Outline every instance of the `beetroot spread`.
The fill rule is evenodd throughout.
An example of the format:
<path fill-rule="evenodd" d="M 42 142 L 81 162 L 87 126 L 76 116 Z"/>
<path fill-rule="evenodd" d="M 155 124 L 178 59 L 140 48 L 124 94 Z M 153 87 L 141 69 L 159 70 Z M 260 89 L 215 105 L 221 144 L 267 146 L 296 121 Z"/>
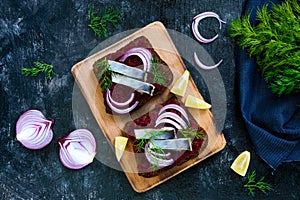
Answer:
<path fill-rule="evenodd" d="M 193 158 L 197 156 L 205 138 L 206 134 L 205 132 L 198 124 L 188 112 L 188 115 L 191 127 L 194 127 L 198 134 L 200 132 L 205 136 L 198 139 L 191 136 L 192 144 L 192 151 L 178 151 L 174 150 L 168 152 L 171 152 L 171 157 L 176 161 L 172 165 L 156 169 L 153 169 L 153 165 L 150 164 L 145 155 L 143 150 L 141 151 L 137 146 L 138 140 L 135 138 L 134 129 L 148 128 L 152 128 L 155 126 L 155 122 L 158 116 L 159 110 L 164 106 L 170 104 L 177 104 L 184 107 L 178 100 L 174 95 L 173 97 L 163 104 L 159 104 L 155 106 L 155 108 L 137 119 L 126 124 L 124 130 L 123 134 L 131 140 L 133 141 L 134 145 L 134 150 L 138 166 L 139 175 L 146 177 L 152 177 L 157 175 L 161 172 L 171 168 L 177 165 L 180 165 L 188 160 Z M 178 111 L 171 109 L 167 111 L 173 112 L 179 115 L 181 114 Z M 163 126 L 161 125 L 155 128 L 162 128 Z M 177 137 L 184 137 L 179 135 L 177 133 Z M 163 125 L 168 127 L 168 124 Z"/>
<path fill-rule="evenodd" d="M 141 59 L 137 56 L 133 55 L 128 57 L 122 62 L 119 59 L 128 51 L 133 48 L 140 47 L 148 49 L 159 64 L 158 71 L 163 72 L 164 76 L 164 81 L 162 85 L 162 83 L 158 83 L 154 81 L 154 76 L 151 72 L 147 73 L 146 80 L 143 81 L 151 84 L 155 87 L 154 90 L 153 95 L 148 94 L 139 92 L 130 87 L 120 84 L 112 83 L 111 89 L 111 97 L 116 101 L 121 103 L 127 101 L 132 93 L 135 93 L 134 99 L 129 105 L 129 107 L 136 103 L 138 100 L 138 104 L 134 110 L 136 110 L 141 107 L 146 103 L 152 98 L 164 92 L 167 87 L 171 84 L 173 79 L 173 75 L 171 71 L 167 65 L 159 56 L 152 47 L 149 41 L 144 37 L 139 37 L 127 45 L 116 52 L 112 54 L 110 54 L 105 57 L 107 60 L 111 60 L 119 62 L 131 67 L 135 67 L 139 69 L 143 70 L 143 63 Z M 107 103 L 106 98 L 106 91 L 103 91 L 104 102 L 106 107 L 106 113 L 113 113 L 110 107 Z M 95 75 L 101 73 L 100 69 L 95 67 L 97 65 L 94 65 L 94 71 Z M 99 79 L 100 84 L 101 79 Z M 98 61 L 103 59 L 103 58 Z"/>

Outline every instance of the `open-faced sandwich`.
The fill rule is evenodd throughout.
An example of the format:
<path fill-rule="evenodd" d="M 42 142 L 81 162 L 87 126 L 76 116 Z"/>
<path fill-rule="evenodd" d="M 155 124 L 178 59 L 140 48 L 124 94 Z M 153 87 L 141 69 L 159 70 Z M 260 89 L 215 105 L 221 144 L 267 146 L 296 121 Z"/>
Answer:
<path fill-rule="evenodd" d="M 148 40 L 144 37 L 139 37 L 118 51 L 96 61 L 93 66 L 94 72 L 98 80 L 103 93 L 107 113 L 120 114 L 126 114 L 138 109 L 154 97 L 164 92 L 167 87 L 172 83 L 173 75 L 166 63 L 162 60 L 152 47 Z"/>
<path fill-rule="evenodd" d="M 123 135 L 133 141 L 134 146 L 133 147 L 137 162 L 139 175 L 146 177 L 151 177 L 157 175 L 162 171 L 173 167 L 176 165 L 180 165 L 184 162 L 198 155 L 200 149 L 207 134 L 204 129 L 201 128 L 183 104 L 174 96 L 173 96 L 162 104 L 157 104 L 154 109 L 141 116 L 133 121 L 128 122 L 125 126 L 123 133 Z"/>

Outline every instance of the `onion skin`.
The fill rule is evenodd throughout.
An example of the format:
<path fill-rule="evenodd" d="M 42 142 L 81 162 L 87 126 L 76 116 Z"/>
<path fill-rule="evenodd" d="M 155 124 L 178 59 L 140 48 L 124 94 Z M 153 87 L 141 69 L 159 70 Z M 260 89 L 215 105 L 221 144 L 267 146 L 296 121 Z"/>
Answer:
<path fill-rule="evenodd" d="M 213 37 L 209 39 L 204 38 L 199 32 L 198 28 L 199 22 L 205 18 L 210 17 L 216 18 L 219 22 L 219 29 L 223 28 L 222 27 L 222 23 L 226 23 L 226 22 L 220 19 L 219 15 L 213 12 L 204 12 L 197 15 L 193 18 L 192 27 L 192 31 L 194 35 L 199 42 L 207 44 L 208 43 L 210 43 L 214 41 L 218 38 L 218 34 L 217 34 Z"/>
<path fill-rule="evenodd" d="M 58 142 L 60 148 L 59 153 L 60 160 L 62 164 L 66 167 L 70 169 L 80 169 L 84 167 L 93 162 L 93 160 L 96 154 L 96 142 L 94 137 L 92 133 L 89 131 L 85 129 L 77 129 L 66 136 L 59 139 Z"/>
<path fill-rule="evenodd" d="M 44 148 L 46 146 L 50 143 L 53 137 L 52 124 L 53 126 L 54 120 L 47 120 L 41 112 L 37 110 L 29 110 L 25 112 L 24 112 L 19 118 L 16 124 L 16 139 L 25 147 L 29 149 L 35 150 Z"/>

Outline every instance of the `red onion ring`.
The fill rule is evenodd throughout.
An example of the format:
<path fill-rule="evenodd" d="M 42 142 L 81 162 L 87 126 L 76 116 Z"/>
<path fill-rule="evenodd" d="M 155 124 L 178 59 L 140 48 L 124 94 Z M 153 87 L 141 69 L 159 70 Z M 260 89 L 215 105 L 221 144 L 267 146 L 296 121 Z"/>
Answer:
<path fill-rule="evenodd" d="M 161 114 L 160 114 L 157 119 L 156 121 L 157 125 L 161 120 L 165 118 L 169 118 L 179 123 L 181 127 L 186 128 L 187 126 L 186 122 L 178 115 L 172 112 L 165 112 Z"/>
<path fill-rule="evenodd" d="M 163 159 L 165 158 L 164 156 L 162 157 L 158 156 L 158 154 L 156 155 L 151 153 L 154 151 L 150 151 L 149 144 L 148 142 L 145 147 L 145 155 L 148 161 L 153 165 L 158 165 L 160 167 L 164 167 L 172 165 L 174 162 L 175 161 L 171 158 L 172 159 Z"/>
<path fill-rule="evenodd" d="M 137 56 L 142 60 L 144 68 L 144 72 L 145 71 L 149 72 L 151 67 L 151 61 L 152 55 L 150 51 L 148 49 L 140 47 L 136 47 L 138 48 L 133 48 L 126 52 L 119 60 L 119 61 L 123 62 L 130 56 L 136 55 Z"/>
<path fill-rule="evenodd" d="M 216 34 L 213 38 L 207 39 L 202 36 L 199 32 L 198 28 L 199 22 L 205 18 L 210 17 L 216 18 L 219 22 L 219 29 L 223 28 L 222 27 L 222 23 L 226 23 L 226 22 L 220 19 L 219 15 L 213 12 L 204 12 L 202 13 L 197 15 L 193 18 L 192 27 L 192 31 L 197 40 L 202 43 L 208 43 L 212 42 L 218 38 L 218 34 Z"/>
<path fill-rule="evenodd" d="M 112 105 L 114 105 L 116 107 L 121 108 L 128 107 L 131 102 L 133 101 L 135 94 L 136 93 L 132 93 L 130 97 L 127 101 L 120 103 L 122 102 L 118 102 L 113 99 L 111 95 L 111 92 L 108 88 L 107 92 L 108 98 Z"/>
<path fill-rule="evenodd" d="M 84 167 L 93 162 L 93 160 L 96 154 L 96 142 L 94 137 L 92 133 L 89 131 L 85 129 L 77 129 L 66 136 L 59 139 L 58 143 L 60 147 L 59 155 L 61 163 L 66 167 L 70 169 L 80 169 Z"/>
<path fill-rule="evenodd" d="M 195 51 L 194 53 L 194 59 L 197 65 L 202 69 L 207 70 L 211 70 L 218 67 L 223 61 L 223 59 L 220 60 L 217 64 L 210 66 L 204 65 L 199 59 Z"/>
<path fill-rule="evenodd" d="M 150 144 L 152 143 L 148 142 L 145 147 L 146 148 L 148 148 L 149 152 L 154 156 L 164 159 L 168 159 L 171 155 L 171 153 L 170 152 L 164 153 L 159 153 L 152 150 L 150 146 Z"/>
<path fill-rule="evenodd" d="M 169 104 L 167 105 L 162 108 L 161 109 L 158 114 L 159 115 L 168 109 L 173 109 L 181 113 L 184 118 L 185 118 L 189 125 L 190 122 L 189 121 L 188 115 L 184 109 L 180 106 L 176 104 Z"/>
<path fill-rule="evenodd" d="M 54 122 L 54 120 L 47 120 L 41 112 L 37 110 L 28 110 L 21 115 L 17 121 L 16 126 L 16 137 L 19 142 L 24 146 L 29 149 L 40 149 L 48 145 L 51 141 L 53 137 L 52 125 Z"/>
<path fill-rule="evenodd" d="M 161 124 L 166 123 L 173 125 L 176 129 L 182 129 L 183 127 L 178 123 L 171 119 L 163 118 L 164 119 L 157 120 L 155 126 L 156 127 Z"/>
<path fill-rule="evenodd" d="M 126 114 L 132 111 L 139 103 L 139 101 L 136 101 L 131 107 L 127 108 L 118 108 L 113 105 L 109 98 L 109 95 L 107 91 L 106 96 L 106 101 L 108 105 L 111 109 L 113 111 L 116 113 L 121 114 Z"/>

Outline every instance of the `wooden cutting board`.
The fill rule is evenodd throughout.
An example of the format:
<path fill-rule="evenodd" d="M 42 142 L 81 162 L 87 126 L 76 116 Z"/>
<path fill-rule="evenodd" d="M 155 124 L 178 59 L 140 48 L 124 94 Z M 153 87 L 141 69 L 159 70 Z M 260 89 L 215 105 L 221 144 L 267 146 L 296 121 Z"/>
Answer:
<path fill-rule="evenodd" d="M 111 144 L 114 144 L 114 138 L 121 135 L 121 131 L 125 124 L 131 116 L 122 116 L 120 117 L 107 114 L 105 110 L 103 95 L 93 71 L 93 64 L 97 60 L 115 52 L 137 38 L 143 36 L 147 38 L 162 60 L 164 60 L 171 70 L 174 77 L 172 85 L 183 72 L 186 68 L 167 31 L 161 22 L 154 22 L 141 29 L 112 45 L 98 52 L 78 63 L 72 67 L 72 73 L 97 122 L 103 133 L 107 139 Z M 189 109 L 189 111 L 201 127 L 208 133 L 204 143 L 201 148 L 198 156 L 178 166 L 173 167 L 160 173 L 159 175 L 149 178 L 138 175 L 137 170 L 137 165 L 133 151 L 133 144 L 129 142 L 123 155 L 120 164 L 131 185 L 136 192 L 144 192 L 166 181 L 189 168 L 200 162 L 210 156 L 221 150 L 225 147 L 226 143 L 224 135 L 217 132 L 213 120 L 212 113 L 208 110 Z M 186 95 L 191 94 L 201 99 L 202 97 L 192 78 L 190 78 L 186 94 L 181 100 L 184 102 Z M 163 95 L 168 95 L 169 90 L 167 90 Z"/>

